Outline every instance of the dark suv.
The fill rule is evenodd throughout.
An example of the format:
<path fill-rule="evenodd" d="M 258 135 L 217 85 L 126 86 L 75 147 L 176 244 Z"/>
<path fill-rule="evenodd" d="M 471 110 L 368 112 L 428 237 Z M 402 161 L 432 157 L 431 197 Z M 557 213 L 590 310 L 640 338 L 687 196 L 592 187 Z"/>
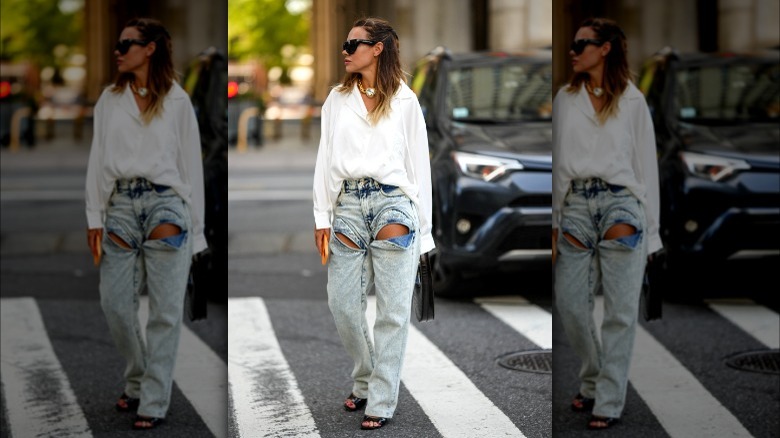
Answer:
<path fill-rule="evenodd" d="M 661 193 L 661 232 L 667 254 L 667 267 L 672 269 L 702 262 L 722 261 L 747 256 L 780 254 L 780 50 L 746 54 L 678 54 L 667 47 L 645 63 L 639 83 L 647 98 L 655 127 L 658 151 Z"/>
<path fill-rule="evenodd" d="M 551 252 L 551 191 L 552 85 L 551 54 L 548 50 L 522 54 L 492 53 L 452 54 L 444 48 L 437 48 L 417 64 L 412 81 L 412 88 L 417 93 L 426 122 L 430 150 L 433 193 L 433 232 L 437 247 L 433 255 L 434 291 L 443 294 L 453 293 L 463 276 L 505 267 L 518 267 L 516 263 L 543 262 L 547 269 Z"/>
<path fill-rule="evenodd" d="M 205 234 L 209 249 L 194 260 L 192 273 L 197 286 L 209 290 L 209 298 L 218 301 L 225 300 L 227 296 L 227 171 L 227 64 L 224 55 L 211 47 L 203 52 L 190 63 L 183 81 L 184 88 L 190 96 L 198 120 L 203 158 L 205 197 Z"/>

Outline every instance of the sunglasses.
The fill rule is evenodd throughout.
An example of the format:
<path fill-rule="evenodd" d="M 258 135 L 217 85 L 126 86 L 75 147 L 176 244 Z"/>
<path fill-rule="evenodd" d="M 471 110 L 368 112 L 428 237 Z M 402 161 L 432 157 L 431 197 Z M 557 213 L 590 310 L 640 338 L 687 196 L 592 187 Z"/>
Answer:
<path fill-rule="evenodd" d="M 573 52 L 578 55 L 582 54 L 582 53 L 587 45 L 592 44 L 598 46 L 600 46 L 604 43 L 600 40 L 596 39 L 580 39 L 572 42 L 570 47 Z"/>
<path fill-rule="evenodd" d="M 358 46 L 362 43 L 367 44 L 373 46 L 378 42 L 372 40 L 358 39 L 351 39 L 343 43 L 342 48 L 345 51 L 349 54 L 354 54 Z"/>
<path fill-rule="evenodd" d="M 125 55 L 133 44 L 137 44 L 142 46 L 146 46 L 149 42 L 147 41 L 135 39 L 123 39 L 125 40 L 118 41 L 115 46 L 115 50 L 119 52 L 120 54 Z"/>

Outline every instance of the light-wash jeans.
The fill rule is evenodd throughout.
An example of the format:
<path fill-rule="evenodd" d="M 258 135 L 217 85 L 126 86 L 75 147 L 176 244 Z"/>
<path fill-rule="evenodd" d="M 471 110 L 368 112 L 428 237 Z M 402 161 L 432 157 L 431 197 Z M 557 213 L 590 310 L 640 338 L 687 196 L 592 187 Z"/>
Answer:
<path fill-rule="evenodd" d="M 365 415 L 391 418 L 397 405 L 400 378 L 410 321 L 411 300 L 419 257 L 419 219 L 416 207 L 403 191 L 394 186 L 382 185 L 372 179 L 346 180 L 337 201 L 330 245 L 332 255 L 329 263 L 327 288 L 329 303 L 338 331 L 345 348 L 354 361 L 352 393 L 358 397 L 368 399 Z M 377 309 L 373 343 L 369 335 L 365 313 L 367 305 L 366 296 L 373 285 L 375 289 Z M 400 224 L 409 228 L 409 234 L 384 240 L 377 240 L 376 235 L 387 224 Z M 340 233 L 357 245 L 357 249 L 346 246 L 335 234 Z"/>
<path fill-rule="evenodd" d="M 100 285 L 101 303 L 112 336 L 120 353 L 128 361 L 124 374 L 126 382 L 124 391 L 129 397 L 140 398 L 139 415 L 164 418 L 168 409 L 183 313 L 183 304 L 191 259 L 192 245 L 189 236 L 191 221 L 188 209 L 183 199 L 171 188 L 153 184 L 142 178 L 118 181 L 109 202 L 102 242 L 105 253 L 100 268 Z M 140 294 L 145 285 L 149 296 L 149 319 L 146 329 L 146 343 L 143 338 L 138 316 Z M 174 224 L 181 229 L 181 234 L 161 239 L 149 239 L 149 235 L 157 226 L 166 223 Z M 113 233 L 129 245 L 130 249 L 121 247 L 108 236 Z"/>
<path fill-rule="evenodd" d="M 629 367 L 634 341 L 642 279 L 646 262 L 645 215 L 640 201 L 626 187 L 611 185 L 599 179 L 574 180 L 564 202 L 557 244 L 558 256 L 555 268 L 556 305 L 565 331 L 573 349 L 582 361 L 579 376 L 581 380 L 580 393 L 586 397 L 595 398 L 594 415 L 619 418 L 624 407 Z M 601 329 L 601 343 L 598 338 L 593 317 L 594 295 L 599 288 L 604 292 L 604 319 Z M 632 225 L 636 230 L 636 234 L 611 240 L 604 239 L 605 233 L 613 226 L 620 223 Z M 587 248 L 579 248 L 563 236 L 569 233 Z"/>

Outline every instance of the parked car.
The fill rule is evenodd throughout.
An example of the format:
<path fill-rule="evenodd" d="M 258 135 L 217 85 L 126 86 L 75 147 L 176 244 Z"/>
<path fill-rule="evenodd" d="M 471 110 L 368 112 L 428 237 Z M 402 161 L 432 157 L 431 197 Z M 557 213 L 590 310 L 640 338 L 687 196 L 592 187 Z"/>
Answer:
<path fill-rule="evenodd" d="M 194 281 L 198 287 L 210 289 L 209 296 L 215 300 L 225 300 L 227 296 L 227 216 L 228 212 L 227 199 L 227 92 L 227 72 L 225 56 L 213 48 L 205 51 L 192 61 L 183 80 L 184 88 L 190 96 L 198 120 L 203 158 L 205 197 L 205 234 L 209 247 L 208 251 L 194 260 L 192 272 Z"/>
<path fill-rule="evenodd" d="M 515 54 L 496 52 L 453 54 L 440 46 L 417 63 L 411 84 L 418 96 L 426 123 L 430 151 L 433 194 L 433 233 L 437 247 L 431 260 L 435 292 L 439 294 L 455 294 L 461 278 L 501 268 L 517 268 L 519 263 L 540 262 L 548 269 L 551 255 L 552 125 L 552 85 L 551 52 L 543 51 Z"/>
<path fill-rule="evenodd" d="M 780 50 L 743 54 L 679 54 L 667 47 L 645 63 L 639 83 L 646 96 L 654 123 L 658 150 L 661 193 L 661 231 L 666 251 L 665 267 L 669 271 L 698 264 L 750 256 L 780 254 Z"/>

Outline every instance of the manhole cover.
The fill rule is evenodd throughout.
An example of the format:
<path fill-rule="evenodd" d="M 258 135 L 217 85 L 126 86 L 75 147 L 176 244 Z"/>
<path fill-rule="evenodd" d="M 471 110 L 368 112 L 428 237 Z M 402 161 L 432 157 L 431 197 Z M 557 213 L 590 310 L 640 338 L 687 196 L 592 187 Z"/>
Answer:
<path fill-rule="evenodd" d="M 775 349 L 771 350 L 764 350 L 745 352 L 733 355 L 725 359 L 726 364 L 731 367 L 739 370 L 762 373 L 773 374 L 780 374 L 780 350 Z"/>
<path fill-rule="evenodd" d="M 503 356 L 498 359 L 498 364 L 511 370 L 540 373 L 552 373 L 552 350 L 531 350 L 512 353 Z"/>

